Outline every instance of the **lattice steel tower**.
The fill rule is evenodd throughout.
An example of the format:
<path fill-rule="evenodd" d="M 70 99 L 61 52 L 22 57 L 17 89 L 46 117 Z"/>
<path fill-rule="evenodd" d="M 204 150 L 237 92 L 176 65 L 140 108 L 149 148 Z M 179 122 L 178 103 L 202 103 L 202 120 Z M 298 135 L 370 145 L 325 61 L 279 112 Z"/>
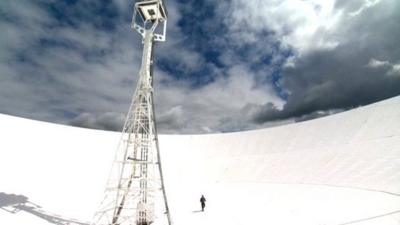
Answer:
<path fill-rule="evenodd" d="M 132 27 L 142 35 L 144 45 L 142 63 L 136 89 L 128 115 L 124 126 L 121 140 L 119 145 L 105 192 L 105 197 L 94 217 L 93 225 L 128 225 L 171 224 L 170 215 L 164 186 L 157 134 L 153 101 L 153 76 L 152 72 L 153 54 L 153 41 L 165 41 L 167 17 L 165 6 L 163 0 L 146 0 L 135 3 Z"/>

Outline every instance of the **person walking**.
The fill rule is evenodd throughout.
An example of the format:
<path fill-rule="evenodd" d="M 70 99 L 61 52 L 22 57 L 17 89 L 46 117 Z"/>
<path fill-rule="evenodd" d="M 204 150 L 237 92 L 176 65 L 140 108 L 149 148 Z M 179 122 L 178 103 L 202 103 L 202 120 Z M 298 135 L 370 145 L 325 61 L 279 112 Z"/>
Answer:
<path fill-rule="evenodd" d="M 200 199 L 202 210 L 203 211 L 204 211 L 206 199 L 205 198 L 203 194 Z"/>

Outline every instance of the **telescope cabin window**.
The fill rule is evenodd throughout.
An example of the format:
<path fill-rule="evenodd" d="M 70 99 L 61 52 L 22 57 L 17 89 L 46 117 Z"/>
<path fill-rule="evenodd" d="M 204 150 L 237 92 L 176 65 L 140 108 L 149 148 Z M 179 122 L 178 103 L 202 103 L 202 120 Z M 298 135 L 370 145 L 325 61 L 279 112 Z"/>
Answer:
<path fill-rule="evenodd" d="M 154 10 L 153 9 L 149 9 L 148 12 L 148 13 L 150 16 L 154 16 L 156 14 Z"/>

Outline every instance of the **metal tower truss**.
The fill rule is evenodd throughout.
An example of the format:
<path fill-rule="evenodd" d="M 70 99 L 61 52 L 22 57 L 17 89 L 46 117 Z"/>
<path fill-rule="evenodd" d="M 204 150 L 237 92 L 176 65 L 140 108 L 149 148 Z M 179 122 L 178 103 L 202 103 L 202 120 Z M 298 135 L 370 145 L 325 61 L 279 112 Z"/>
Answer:
<path fill-rule="evenodd" d="M 136 89 L 124 126 L 121 140 L 119 144 L 107 185 L 104 199 L 94 217 L 93 225 L 132 225 L 167 224 L 171 225 L 171 221 L 168 206 L 163 180 L 156 126 L 153 99 L 153 75 L 152 73 L 153 41 L 165 41 L 166 13 L 162 0 L 149 0 L 135 3 L 135 10 L 132 27 L 142 35 L 144 44 L 142 62 Z M 162 24 L 162 34 L 157 34 L 156 30 L 159 24 Z M 142 23 L 138 24 L 138 17 Z"/>

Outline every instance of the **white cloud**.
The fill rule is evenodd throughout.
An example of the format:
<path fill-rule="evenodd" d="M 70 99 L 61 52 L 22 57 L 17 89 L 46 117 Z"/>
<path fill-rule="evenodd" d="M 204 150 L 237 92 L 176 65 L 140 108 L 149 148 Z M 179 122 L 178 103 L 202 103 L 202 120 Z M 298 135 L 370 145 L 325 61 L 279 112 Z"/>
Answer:
<path fill-rule="evenodd" d="M 334 11 L 335 0 L 322 1 L 312 0 L 308 1 L 294 0 L 274 1 L 250 0 L 235 0 L 231 3 L 225 3 L 226 5 L 221 8 L 221 14 L 227 11 L 227 15 L 226 22 L 232 30 L 243 31 L 236 35 L 244 41 L 255 42 L 260 41 L 251 34 L 267 30 L 274 32 L 275 36 L 286 46 L 295 48 L 300 54 L 315 49 L 331 49 L 336 47 L 339 43 L 332 37 L 327 34 L 335 29 L 342 15 L 340 11 Z"/>
<path fill-rule="evenodd" d="M 394 65 L 393 66 L 393 71 L 400 72 L 400 64 L 396 64 Z"/>
<path fill-rule="evenodd" d="M 257 85 L 255 78 L 257 75 L 251 73 L 248 69 L 241 66 L 230 68 L 226 77 L 218 77 L 214 82 L 200 88 L 192 89 L 188 84 L 184 83 L 179 84 L 166 88 L 160 87 L 155 94 L 158 114 L 158 118 L 160 122 L 159 126 L 163 131 L 171 133 L 179 131 L 185 133 L 196 133 L 217 132 L 225 130 L 238 130 L 254 128 L 249 122 L 249 115 L 243 114 L 243 109 L 249 104 L 263 104 L 268 101 L 280 107 L 284 102 L 277 97 L 271 87 L 267 85 Z M 161 72 L 157 71 L 157 75 L 163 76 Z"/>
<path fill-rule="evenodd" d="M 373 69 L 382 68 L 387 69 L 386 75 L 391 76 L 395 76 L 400 75 L 400 64 L 397 64 L 391 63 L 388 61 L 382 61 L 372 58 L 366 66 Z"/>
<path fill-rule="evenodd" d="M 360 15 L 363 11 L 378 4 L 378 3 L 382 1 L 380 0 L 364 0 L 364 3 L 361 7 L 356 10 L 348 13 L 350 17 L 351 16 L 352 17 Z"/>
<path fill-rule="evenodd" d="M 394 66 L 393 64 L 391 71 L 388 72 L 388 75 L 396 76 L 400 76 L 400 64 L 395 64 Z"/>
<path fill-rule="evenodd" d="M 387 61 L 382 61 L 372 58 L 371 59 L 367 65 L 367 67 L 374 68 L 384 67 L 385 66 L 389 65 L 391 64 Z"/>

